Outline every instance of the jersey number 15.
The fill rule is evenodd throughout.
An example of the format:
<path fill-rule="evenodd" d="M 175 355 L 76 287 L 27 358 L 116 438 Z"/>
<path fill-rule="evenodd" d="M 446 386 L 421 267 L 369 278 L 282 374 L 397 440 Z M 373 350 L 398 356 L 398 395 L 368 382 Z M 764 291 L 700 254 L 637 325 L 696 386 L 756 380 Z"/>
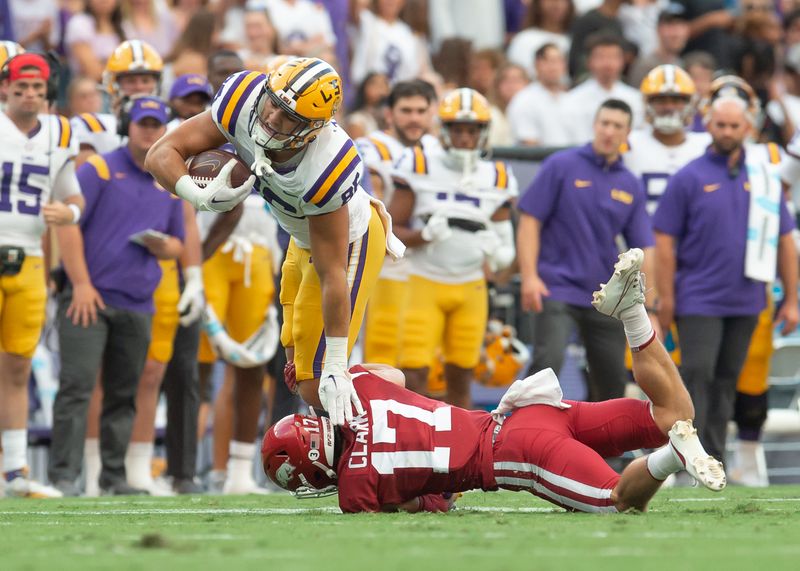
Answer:
<path fill-rule="evenodd" d="M 16 207 L 18 214 L 39 215 L 41 204 L 41 197 L 42 189 L 30 184 L 28 180 L 30 175 L 48 175 L 49 170 L 46 166 L 27 164 L 22 164 L 19 172 L 15 172 L 14 163 L 4 162 L 0 167 L 2 174 L 0 181 L 0 212 L 11 212 L 14 206 L 11 199 L 11 190 L 14 185 L 22 196 L 16 201 Z M 24 195 L 31 197 L 27 200 Z"/>

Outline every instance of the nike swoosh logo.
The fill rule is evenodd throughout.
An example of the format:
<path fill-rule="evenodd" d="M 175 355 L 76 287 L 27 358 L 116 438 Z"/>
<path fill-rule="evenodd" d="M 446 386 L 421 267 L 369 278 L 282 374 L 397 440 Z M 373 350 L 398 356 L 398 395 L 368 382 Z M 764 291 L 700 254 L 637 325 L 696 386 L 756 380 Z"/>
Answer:
<path fill-rule="evenodd" d="M 370 372 L 363 371 L 362 372 L 358 372 L 351 374 L 351 379 L 354 379 L 364 375 L 368 375 L 369 373 Z"/>
<path fill-rule="evenodd" d="M 211 201 L 209 201 L 213 204 L 218 204 L 222 203 L 229 202 L 229 200 L 222 200 L 218 201 L 214 198 L 216 197 L 212 197 Z"/>
<path fill-rule="evenodd" d="M 720 188 L 720 184 L 718 183 L 716 184 L 709 184 L 704 186 L 703 188 L 704 192 L 708 193 L 713 192 Z"/>

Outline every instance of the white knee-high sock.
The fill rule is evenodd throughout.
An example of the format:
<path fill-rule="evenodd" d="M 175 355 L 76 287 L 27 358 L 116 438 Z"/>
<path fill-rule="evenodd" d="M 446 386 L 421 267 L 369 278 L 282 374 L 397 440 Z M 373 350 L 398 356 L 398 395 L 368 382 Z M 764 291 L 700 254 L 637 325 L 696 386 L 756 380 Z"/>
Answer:
<path fill-rule="evenodd" d="M 253 461 L 255 454 L 256 448 L 254 443 L 241 442 L 232 440 L 229 447 L 230 455 L 228 463 L 227 476 L 228 481 L 234 486 L 245 485 L 255 485 L 253 475 Z"/>
<path fill-rule="evenodd" d="M 27 466 L 27 429 L 14 429 L 12 430 L 4 430 L 0 436 L 2 442 L 3 456 L 3 472 L 7 474 L 18 471 Z"/>
<path fill-rule="evenodd" d="M 126 452 L 125 463 L 127 484 L 137 488 L 147 488 L 153 483 L 151 469 L 152 462 L 154 451 L 154 446 L 153 442 L 130 442 Z"/>
<path fill-rule="evenodd" d="M 99 484 L 99 478 L 102 467 L 99 445 L 99 439 L 95 438 L 85 439 L 84 452 L 85 495 L 88 497 L 96 497 L 100 495 Z"/>
<path fill-rule="evenodd" d="M 638 350 L 647 346 L 654 339 L 655 335 L 650 319 L 643 304 L 637 303 L 631 307 L 626 309 L 620 313 L 620 319 L 622 320 L 627 340 L 632 350 Z"/>
<path fill-rule="evenodd" d="M 652 477 L 659 481 L 663 481 L 670 475 L 678 472 L 683 469 L 683 465 L 678 457 L 673 450 L 671 445 L 668 444 L 650 454 L 646 459 L 647 468 Z"/>

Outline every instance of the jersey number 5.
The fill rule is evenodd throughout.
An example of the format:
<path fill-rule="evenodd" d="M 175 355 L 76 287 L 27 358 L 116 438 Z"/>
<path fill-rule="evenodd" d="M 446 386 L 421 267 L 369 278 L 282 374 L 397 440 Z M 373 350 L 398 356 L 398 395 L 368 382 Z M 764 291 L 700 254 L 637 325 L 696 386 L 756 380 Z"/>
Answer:
<path fill-rule="evenodd" d="M 451 407 L 445 406 L 429 411 L 419 407 L 398 402 L 394 400 L 372 400 L 369 405 L 372 413 L 372 434 L 373 444 L 397 444 L 397 429 L 389 426 L 389 412 L 396 416 L 395 424 L 411 421 L 420 422 L 432 428 L 434 432 L 451 431 Z M 396 469 L 409 468 L 428 468 L 438 473 L 449 473 L 450 448 L 434 446 L 433 450 L 423 450 L 380 452 L 372 451 L 371 460 L 373 468 L 380 474 L 393 474 Z"/>
<path fill-rule="evenodd" d="M 46 166 L 26 164 L 22 165 L 17 179 L 14 172 L 14 164 L 10 162 L 4 162 L 1 167 L 2 171 L 2 179 L 0 179 L 0 212 L 11 212 L 13 208 L 11 197 L 11 189 L 15 184 L 21 194 L 31 196 L 30 201 L 21 198 L 16 202 L 17 210 L 20 214 L 39 215 L 42 189 L 31 185 L 28 181 L 30 174 L 46 175 L 50 172 Z"/>

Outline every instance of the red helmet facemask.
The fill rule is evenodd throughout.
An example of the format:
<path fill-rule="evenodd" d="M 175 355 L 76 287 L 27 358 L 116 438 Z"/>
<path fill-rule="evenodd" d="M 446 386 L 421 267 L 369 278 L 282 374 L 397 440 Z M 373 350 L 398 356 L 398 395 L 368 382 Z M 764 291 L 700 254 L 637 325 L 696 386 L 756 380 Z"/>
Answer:
<path fill-rule="evenodd" d="M 335 432 L 331 421 L 326 417 L 313 417 L 296 414 L 287 416 L 271 427 L 265 434 L 262 445 L 262 462 L 265 473 L 278 486 L 291 492 L 299 498 L 310 498 L 328 496 L 336 493 L 336 474 L 333 469 Z"/>

